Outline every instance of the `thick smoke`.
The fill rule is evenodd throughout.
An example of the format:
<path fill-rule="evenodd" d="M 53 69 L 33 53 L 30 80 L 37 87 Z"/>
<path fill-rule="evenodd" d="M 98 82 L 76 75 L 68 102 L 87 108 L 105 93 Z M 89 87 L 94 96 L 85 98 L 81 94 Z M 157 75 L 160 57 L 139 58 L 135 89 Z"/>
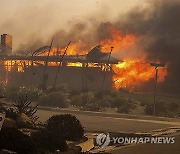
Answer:
<path fill-rule="evenodd" d="M 13 0 L 15 1 L 9 0 L 5 1 L 1 0 L 0 5 L 0 34 L 5 34 L 7 33 L 13 36 L 13 51 L 16 52 L 27 51 L 31 49 L 34 50 L 44 45 L 49 45 L 53 36 L 57 36 L 59 40 L 58 44 L 61 46 L 67 45 L 67 44 L 70 39 L 75 40 L 75 35 L 80 36 L 82 30 L 84 34 L 84 29 L 78 29 L 78 25 L 86 25 L 90 20 L 91 26 L 87 28 L 90 30 L 97 24 L 99 19 L 101 19 L 101 23 L 107 19 L 108 14 L 105 10 L 109 2 L 104 3 L 102 2 L 97 4 L 95 0 L 87 0 L 89 1 L 79 0 L 76 2 L 73 0 L 66 0 L 68 1 L 60 0 L 52 0 L 54 1 L 46 0 Z M 99 17 L 103 14 L 103 19 Z M 55 46 L 57 45 L 55 42 Z M 87 7 L 90 6 L 90 8 Z"/>
<path fill-rule="evenodd" d="M 68 28 L 60 28 L 58 31 L 56 28 L 55 32 L 48 32 L 47 38 L 43 35 L 39 35 L 41 30 L 46 22 L 44 22 L 46 18 L 47 12 L 46 12 L 45 16 L 41 15 L 44 20 L 40 28 L 33 27 L 31 28 L 35 28 L 37 33 L 32 33 L 32 38 L 24 42 L 22 42 L 17 51 L 26 50 L 31 46 L 32 49 L 36 49 L 41 46 L 50 44 L 53 35 L 55 36 L 54 45 L 60 47 L 65 47 L 70 40 L 74 43 L 78 43 L 80 41 L 84 42 L 84 44 L 80 50 L 88 50 L 99 43 L 102 40 L 112 37 L 112 29 L 114 28 L 118 29 L 126 34 L 133 34 L 139 38 L 140 40 L 131 52 L 126 55 L 131 56 L 135 54 L 141 56 L 142 52 L 143 52 L 147 55 L 146 60 L 149 62 L 159 62 L 167 64 L 167 68 L 168 74 L 164 82 L 158 85 L 158 90 L 162 92 L 177 94 L 180 94 L 180 81 L 179 83 L 180 75 L 180 20 L 179 16 L 180 14 L 180 2 L 177 0 L 165 1 L 167 0 L 152 0 L 147 7 L 137 7 L 131 10 L 127 13 L 123 15 L 122 14 L 114 21 L 110 20 L 106 20 L 106 15 L 102 16 L 103 13 L 96 14 L 92 17 L 88 17 L 84 20 L 80 21 L 73 21 L 69 22 L 70 26 Z M 150 81 L 146 86 L 146 90 L 154 81 Z M 40 7 L 41 11 L 45 11 L 48 7 L 44 9 Z M 50 15 L 53 17 L 54 10 Z M 36 9 L 35 14 L 39 14 Z M 40 36 L 44 37 L 41 40 Z M 137 51 L 141 51 L 138 54 Z"/>
<path fill-rule="evenodd" d="M 158 61 L 164 63 L 166 63 L 168 67 L 167 66 L 168 75 L 166 78 L 164 83 L 160 85 L 159 90 L 173 93 L 180 94 L 180 65 L 180 20 L 179 16 L 180 12 L 180 1 L 161 1 L 155 2 L 151 4 L 151 8 L 143 10 L 137 8 L 129 13 L 124 20 L 124 22 L 120 21 L 115 24 L 120 27 L 119 28 L 129 33 L 129 32 L 140 36 L 145 36 L 142 40 L 142 50 L 147 53 L 147 61 Z"/>
<path fill-rule="evenodd" d="M 82 40 L 86 43 L 85 48 L 91 47 L 96 44 L 102 40 L 112 37 L 112 28 L 116 28 L 123 32 L 133 34 L 141 38 L 138 44 L 138 50 L 145 52 L 147 56 L 146 59 L 150 62 L 158 62 L 165 63 L 167 67 L 167 75 L 164 82 L 158 85 L 158 90 L 161 92 L 171 93 L 176 94 L 180 94 L 180 58 L 180 17 L 179 19 L 180 11 L 180 1 L 169 1 L 160 0 L 151 2 L 148 7 L 142 9 L 138 7 L 132 10 L 127 14 L 123 16 L 121 15 L 118 20 L 114 22 L 110 22 L 98 23 L 89 29 L 88 24 L 82 23 L 77 24 L 67 33 L 63 32 L 62 30 L 57 33 L 59 42 L 67 41 L 71 39 L 74 41 Z M 145 85 L 146 89 L 150 84 Z M 132 50 L 132 54 L 137 50 Z M 152 80 L 151 83 L 152 86 Z"/>

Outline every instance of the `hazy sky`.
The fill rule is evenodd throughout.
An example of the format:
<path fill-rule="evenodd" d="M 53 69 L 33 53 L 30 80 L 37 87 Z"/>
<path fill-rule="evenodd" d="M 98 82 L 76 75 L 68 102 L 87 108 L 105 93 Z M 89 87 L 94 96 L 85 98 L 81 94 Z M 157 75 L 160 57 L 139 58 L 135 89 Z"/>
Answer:
<path fill-rule="evenodd" d="M 67 29 L 67 31 L 70 26 L 74 22 L 89 20 L 93 20 L 91 19 L 102 21 L 112 21 L 119 16 L 119 14 L 126 12 L 132 8 L 138 6 L 143 6 L 147 0 L 0 0 L 0 34 L 7 33 L 13 35 L 13 47 L 15 51 L 21 43 L 22 45 L 23 42 L 35 39 L 37 32 L 40 38 L 43 38 L 51 36 L 57 31 L 62 28 Z"/>

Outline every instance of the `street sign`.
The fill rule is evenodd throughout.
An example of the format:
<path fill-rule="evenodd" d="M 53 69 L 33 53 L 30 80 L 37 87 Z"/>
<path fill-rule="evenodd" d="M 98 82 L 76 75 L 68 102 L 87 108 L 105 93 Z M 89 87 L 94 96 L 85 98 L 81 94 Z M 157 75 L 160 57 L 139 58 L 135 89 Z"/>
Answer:
<path fill-rule="evenodd" d="M 5 113 L 0 113 L 0 130 L 1 130 L 5 117 Z"/>

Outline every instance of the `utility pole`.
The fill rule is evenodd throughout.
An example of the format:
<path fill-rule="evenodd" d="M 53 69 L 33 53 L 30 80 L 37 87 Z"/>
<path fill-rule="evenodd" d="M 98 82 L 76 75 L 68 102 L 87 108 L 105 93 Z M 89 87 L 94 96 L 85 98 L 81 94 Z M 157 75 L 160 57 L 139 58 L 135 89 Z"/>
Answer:
<path fill-rule="evenodd" d="M 43 73 L 43 77 L 45 75 L 48 64 L 48 63 L 50 52 L 51 51 L 54 39 L 54 35 L 53 37 L 49 48 L 48 54 L 46 58 L 44 70 Z"/>
<path fill-rule="evenodd" d="M 155 116 L 156 108 L 156 99 L 157 87 L 158 75 L 158 71 L 159 67 L 165 67 L 165 64 L 162 64 L 158 63 L 160 64 L 156 63 L 150 63 L 150 66 L 153 66 L 155 69 L 155 79 L 154 92 L 154 97 L 153 110 L 153 116 Z"/>
<path fill-rule="evenodd" d="M 43 78 L 42 89 L 45 90 L 46 88 L 46 86 L 48 78 L 48 74 L 46 72 L 48 64 L 49 57 L 51 49 L 53 44 L 54 36 L 53 36 L 49 49 L 48 54 L 46 58 L 45 65 L 43 73 Z"/>
<path fill-rule="evenodd" d="M 63 61 L 64 56 L 65 56 L 69 46 L 71 43 L 71 41 L 70 41 L 67 46 L 63 54 L 59 63 L 58 68 L 56 73 L 54 82 L 53 86 L 53 90 L 55 88 L 58 75 L 61 64 Z"/>
<path fill-rule="evenodd" d="M 107 70 L 105 70 L 102 84 L 102 93 L 104 89 L 104 84 L 106 76 L 106 74 Z M 108 66 L 111 54 L 114 47 L 111 47 L 111 50 L 108 57 L 107 61 L 106 66 Z"/>

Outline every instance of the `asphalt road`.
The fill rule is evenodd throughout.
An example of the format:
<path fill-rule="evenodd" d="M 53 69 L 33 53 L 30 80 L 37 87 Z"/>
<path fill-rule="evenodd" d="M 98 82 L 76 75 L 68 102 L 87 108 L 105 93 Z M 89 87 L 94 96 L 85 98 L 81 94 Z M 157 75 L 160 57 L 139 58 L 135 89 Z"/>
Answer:
<path fill-rule="evenodd" d="M 51 111 L 43 110 L 38 110 L 37 115 L 38 116 L 40 121 L 44 122 L 50 117 L 53 115 L 68 113 L 75 115 L 81 122 L 86 131 L 90 131 L 107 132 L 149 132 L 147 131 L 163 128 L 174 126 L 177 124 L 174 122 L 161 121 L 149 120 L 135 119 L 121 118 L 114 116 L 116 115 L 112 116 L 107 114 L 101 113 L 96 114 L 95 112 L 85 112 L 79 111 L 74 112 L 66 110 L 64 111 L 56 111 L 49 110 Z"/>

